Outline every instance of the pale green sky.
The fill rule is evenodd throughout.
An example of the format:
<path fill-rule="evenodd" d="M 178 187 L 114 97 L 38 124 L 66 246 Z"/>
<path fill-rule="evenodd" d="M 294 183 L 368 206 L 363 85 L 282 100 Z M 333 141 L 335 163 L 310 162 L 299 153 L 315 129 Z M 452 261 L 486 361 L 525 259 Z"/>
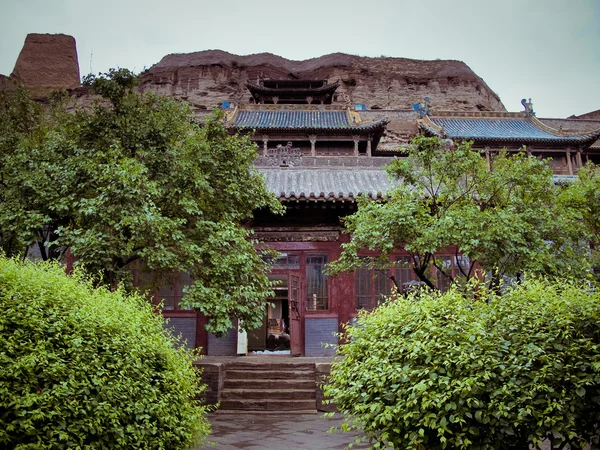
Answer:
<path fill-rule="evenodd" d="M 383 0 L 274 1 L 248 0 L 145 0 L 0 0 L 0 73 L 8 75 L 12 70 L 27 33 L 63 33 L 73 35 L 77 41 L 81 73 L 106 71 L 109 67 L 127 67 L 137 72 L 156 63 L 167 54 L 219 49 L 238 54 L 269 52 L 294 60 L 311 58 L 334 52 L 342 52 L 366 56 L 390 56 L 420 59 L 454 59 L 464 61 L 498 94 L 509 111 L 520 111 L 520 98 L 532 98 L 538 117 L 564 117 L 600 109 L 600 0 L 431 0 L 427 1 Z"/>

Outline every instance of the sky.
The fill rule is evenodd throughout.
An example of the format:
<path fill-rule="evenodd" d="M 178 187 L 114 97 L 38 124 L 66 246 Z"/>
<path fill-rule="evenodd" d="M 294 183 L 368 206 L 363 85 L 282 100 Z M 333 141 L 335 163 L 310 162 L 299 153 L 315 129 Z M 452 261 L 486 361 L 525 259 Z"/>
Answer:
<path fill-rule="evenodd" d="M 0 74 L 10 75 L 28 33 L 60 33 L 72 35 L 76 38 L 81 74 L 105 72 L 112 67 L 123 67 L 139 72 L 157 63 L 167 54 L 219 49 L 240 55 L 269 52 L 294 60 L 302 60 L 336 52 L 372 57 L 387 56 L 430 60 L 447 59 L 463 61 L 496 92 L 508 111 L 521 111 L 521 98 L 531 98 L 538 117 L 562 118 L 600 109 L 600 0 L 369 0 L 365 1 L 349 0 L 194 0 L 0 0 Z"/>

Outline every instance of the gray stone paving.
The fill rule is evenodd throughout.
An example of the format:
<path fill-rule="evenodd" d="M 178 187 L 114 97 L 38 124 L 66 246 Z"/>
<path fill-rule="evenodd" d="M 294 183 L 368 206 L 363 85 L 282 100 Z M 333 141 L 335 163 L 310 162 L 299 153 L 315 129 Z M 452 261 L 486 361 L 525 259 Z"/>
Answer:
<path fill-rule="evenodd" d="M 342 424 L 341 416 L 337 415 L 333 418 L 324 418 L 322 413 L 287 414 L 283 412 L 275 414 L 259 413 L 214 413 L 208 416 L 214 430 L 208 440 L 215 443 L 214 448 L 207 444 L 206 448 L 212 448 L 223 450 L 243 449 L 250 450 L 301 450 L 344 449 L 353 439 L 353 434 L 338 432 L 332 434 L 328 433 L 329 428 Z M 368 449 L 367 443 L 351 447 L 353 449 Z"/>
<path fill-rule="evenodd" d="M 213 429 L 207 440 L 207 445 L 201 449 L 233 450 L 237 449 L 252 450 L 305 450 L 344 449 L 353 439 L 354 434 L 348 433 L 336 432 L 332 434 L 328 433 L 330 428 L 341 425 L 342 421 L 341 415 L 337 414 L 334 418 L 324 418 L 322 413 L 316 412 L 312 413 L 288 414 L 283 411 L 279 414 L 269 413 L 224 413 L 220 412 L 208 415 Z M 362 450 L 370 448 L 367 442 L 359 445 L 353 445 L 352 449 Z M 550 450 L 549 442 L 545 442 L 539 447 L 543 450 Z"/>

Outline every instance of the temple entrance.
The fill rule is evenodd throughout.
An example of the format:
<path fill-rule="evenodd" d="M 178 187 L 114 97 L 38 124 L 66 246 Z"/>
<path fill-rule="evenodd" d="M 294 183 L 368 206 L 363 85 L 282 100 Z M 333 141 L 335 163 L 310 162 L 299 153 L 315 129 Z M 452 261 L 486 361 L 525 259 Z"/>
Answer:
<path fill-rule="evenodd" d="M 261 327 L 248 332 L 248 352 L 252 353 L 279 354 L 291 354 L 291 334 L 292 328 L 290 322 L 290 300 L 294 294 L 290 292 L 290 275 L 269 275 L 270 280 L 277 280 L 281 283 L 274 288 L 275 296 L 269 300 L 270 305 L 267 308 Z"/>

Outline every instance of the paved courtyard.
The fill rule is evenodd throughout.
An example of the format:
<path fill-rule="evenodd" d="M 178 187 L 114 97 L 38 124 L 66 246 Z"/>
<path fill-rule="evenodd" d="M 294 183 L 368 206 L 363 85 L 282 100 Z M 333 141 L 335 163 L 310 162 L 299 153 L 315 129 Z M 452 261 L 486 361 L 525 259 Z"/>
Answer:
<path fill-rule="evenodd" d="M 338 432 L 329 435 L 328 430 L 334 426 L 339 426 L 342 422 L 340 415 L 333 418 L 324 418 L 322 413 L 312 413 L 290 414 L 283 411 L 279 414 L 255 413 L 214 413 L 208 416 L 214 430 L 208 440 L 216 444 L 213 448 L 221 450 L 245 449 L 252 450 L 308 450 L 331 449 L 342 449 L 353 440 L 353 434 Z M 362 444 L 358 446 L 353 446 L 352 449 L 367 449 L 368 445 Z"/>
<path fill-rule="evenodd" d="M 229 450 L 239 449 L 254 450 L 301 450 L 344 449 L 353 439 L 353 435 L 349 433 L 336 432 L 332 434 L 328 433 L 330 428 L 341 425 L 342 421 L 341 416 L 337 415 L 333 418 L 324 418 L 322 413 L 287 414 L 283 412 L 279 414 L 254 412 L 250 413 L 226 413 L 221 412 L 208 415 L 213 428 L 212 434 L 208 437 L 208 442 L 214 442 L 214 446 L 207 444 L 204 448 L 208 449 Z M 356 449 L 363 450 L 369 447 L 366 442 L 359 445 L 353 445 L 352 450 Z M 541 450 L 550 450 L 550 445 L 546 442 L 541 445 Z"/>

